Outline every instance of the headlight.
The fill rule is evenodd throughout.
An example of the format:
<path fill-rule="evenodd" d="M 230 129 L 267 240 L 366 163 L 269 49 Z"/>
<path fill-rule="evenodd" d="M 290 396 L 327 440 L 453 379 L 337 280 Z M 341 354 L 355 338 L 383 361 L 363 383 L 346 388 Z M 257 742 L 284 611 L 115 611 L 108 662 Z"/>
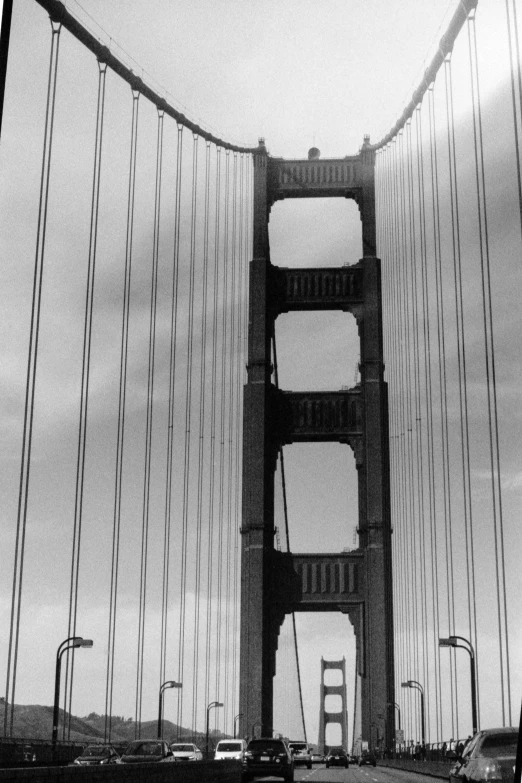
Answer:
<path fill-rule="evenodd" d="M 484 780 L 489 783 L 492 781 L 498 781 L 502 780 L 502 770 L 499 764 L 492 760 L 485 760 L 479 765 L 479 769 L 483 776 Z"/>

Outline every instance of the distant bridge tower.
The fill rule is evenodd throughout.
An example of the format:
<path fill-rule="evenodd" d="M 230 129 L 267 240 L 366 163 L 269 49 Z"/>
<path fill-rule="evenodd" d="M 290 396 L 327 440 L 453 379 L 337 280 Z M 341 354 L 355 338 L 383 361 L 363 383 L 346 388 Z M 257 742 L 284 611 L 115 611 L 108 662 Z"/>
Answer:
<path fill-rule="evenodd" d="M 319 729 L 318 745 L 320 753 L 326 754 L 328 751 L 326 744 L 326 727 L 330 724 L 340 724 L 341 728 L 341 745 L 346 751 L 348 747 L 347 704 L 345 658 L 339 661 L 326 661 L 321 657 L 321 675 L 320 698 Z M 342 683 L 339 685 L 325 685 L 324 678 L 324 672 L 328 669 L 339 670 L 342 674 Z M 326 705 L 325 700 L 328 695 L 338 695 L 341 699 L 341 710 L 336 712 L 326 711 Z"/>
<path fill-rule="evenodd" d="M 289 160 L 270 158 L 262 140 L 254 156 L 254 204 L 253 253 L 249 275 L 249 324 L 247 378 L 244 394 L 243 487 L 241 588 L 240 725 L 241 735 L 271 735 L 273 728 L 273 683 L 278 635 L 286 613 L 298 611 L 339 611 L 348 615 L 355 629 L 360 683 L 361 737 L 372 747 L 381 736 L 389 747 L 394 731 L 394 683 L 387 386 L 384 381 L 380 263 L 376 257 L 374 153 L 366 142 L 357 156 L 326 160 Z M 274 474 L 281 445 L 307 441 L 344 443 L 353 450 L 358 476 L 359 548 L 351 552 L 302 555 L 278 552 L 274 546 Z M 356 318 L 360 339 L 360 384 L 349 390 L 325 392 L 285 392 L 272 385 L 271 339 L 278 314 L 299 310 L 307 311 L 328 309 L 350 312 Z M 294 269 L 271 266 L 268 227 L 270 207 L 276 200 L 299 197 L 338 197 L 355 199 L 362 219 L 363 258 L 352 266 Z"/>

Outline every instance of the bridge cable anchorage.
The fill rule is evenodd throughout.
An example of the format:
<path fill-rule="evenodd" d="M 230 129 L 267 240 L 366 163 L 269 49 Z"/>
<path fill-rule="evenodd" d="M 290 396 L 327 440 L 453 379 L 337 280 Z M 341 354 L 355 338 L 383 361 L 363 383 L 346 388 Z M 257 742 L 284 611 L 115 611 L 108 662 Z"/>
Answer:
<path fill-rule="evenodd" d="M 521 62 L 518 33 L 518 26 L 515 0 L 511 0 L 512 4 L 512 11 L 510 15 L 509 0 L 505 0 L 506 20 L 508 39 L 508 46 L 510 65 L 510 73 L 514 129 L 517 176 L 520 222 L 520 228 L 522 234 L 522 179 L 521 164 L 520 141 L 520 134 L 522 130 L 522 83 Z M 517 95 L 515 85 L 515 76 L 514 57 L 516 58 L 518 89 L 518 110 L 517 107 Z M 515 56 L 513 53 L 513 39 L 515 43 Z M 511 14 L 514 18 L 511 22 Z"/>
<path fill-rule="evenodd" d="M 295 618 L 295 612 L 292 612 L 292 621 L 294 648 L 295 654 L 297 673 L 299 697 L 303 730 L 305 742 L 307 742 L 307 736 L 302 689 L 300 665 Z M 279 452 L 281 467 L 281 475 L 285 529 L 287 552 L 291 551 L 290 547 L 289 530 L 288 511 L 284 462 L 283 447 L 280 445 Z M 275 321 L 274 320 L 272 335 L 273 359 L 275 387 L 279 388 L 277 354 L 275 327 Z"/>
<path fill-rule="evenodd" d="M 51 23 L 52 34 L 50 51 L 40 186 L 32 300 L 24 412 L 24 417 L 15 546 L 14 555 L 6 682 L 4 720 L 4 736 L 12 736 L 13 730 L 19 639 L 23 585 L 24 560 L 30 480 L 37 366 L 44 264 L 53 136 L 61 25 Z"/>
<path fill-rule="evenodd" d="M 52 20 L 56 20 L 64 27 L 98 58 L 106 63 L 108 67 L 130 85 L 132 90 L 138 90 L 144 97 L 167 115 L 188 129 L 195 135 L 225 149 L 243 153 L 254 153 L 258 147 L 248 147 L 232 144 L 205 130 L 169 104 L 166 100 L 151 88 L 121 61 L 74 17 L 60 0 L 36 0 L 49 14 Z"/>
<path fill-rule="evenodd" d="M 172 507 L 172 499 L 174 431 L 176 403 L 175 387 L 178 311 L 178 299 L 181 197 L 182 191 L 183 137 L 183 125 L 177 124 L 176 163 L 174 190 L 175 194 L 174 213 L 173 249 L 170 325 L 168 415 L 165 492 L 164 537 L 162 585 L 161 661 L 161 679 L 165 682 L 166 674 L 167 647 L 170 585 Z M 181 689 L 177 689 L 178 709 L 181 697 Z M 180 739 L 178 723 L 178 740 Z M 178 681 L 180 681 L 178 669 Z"/>
<path fill-rule="evenodd" d="M 460 226 L 458 190 L 457 161 L 455 135 L 453 89 L 451 57 L 445 59 L 445 82 L 448 158 L 452 235 L 452 252 L 454 276 L 455 310 L 455 317 L 457 329 L 457 349 L 461 454 L 466 562 L 468 618 L 468 638 L 472 640 L 475 652 L 475 659 L 478 666 L 478 645 L 475 572 L 475 553 L 471 483 L 471 469 L 467 380 L 466 343 L 464 312 Z M 477 681 L 477 700 L 478 716 L 480 716 L 480 708 L 479 685 Z M 480 717 L 477 724 L 480 728 Z"/>
<path fill-rule="evenodd" d="M 468 19 L 468 36 L 471 92 L 472 96 L 477 207 L 479 228 L 484 336 L 484 347 L 486 367 L 490 458 L 491 492 L 493 511 L 493 524 L 495 551 L 497 614 L 499 634 L 499 659 L 503 725 L 506 725 L 506 695 L 507 697 L 507 726 L 512 723 L 509 647 L 506 586 L 505 577 L 505 555 L 498 419 L 493 316 L 486 185 L 485 180 L 484 149 L 482 126 L 482 116 L 475 21 L 474 15 Z"/>

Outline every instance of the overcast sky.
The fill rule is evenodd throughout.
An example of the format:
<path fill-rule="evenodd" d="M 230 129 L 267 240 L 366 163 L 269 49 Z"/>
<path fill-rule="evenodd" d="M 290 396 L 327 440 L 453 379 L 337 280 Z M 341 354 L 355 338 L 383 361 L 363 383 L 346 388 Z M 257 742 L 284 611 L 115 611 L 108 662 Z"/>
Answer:
<path fill-rule="evenodd" d="M 456 7 L 456 0 L 264 0 L 155 0 L 146 4 L 137 0 L 68 0 L 67 7 L 105 44 L 176 107 L 223 139 L 253 147 L 263 135 L 271 155 L 300 158 L 315 144 L 326 158 L 356 153 L 367 133 L 375 143 L 392 127 L 416 87 Z M 62 36 L 40 357 L 17 702 L 51 704 L 54 653 L 66 629 L 71 514 L 73 509 L 85 252 L 88 229 L 97 75 L 95 59 L 65 32 Z M 32 0 L 15 0 L 0 156 L 0 302 L 1 494 L 0 626 L 8 628 L 33 264 L 50 30 L 46 13 Z M 93 370 L 81 594 L 81 633 L 97 640 L 78 666 L 74 713 L 103 712 L 108 567 L 112 526 L 113 469 L 131 99 L 129 88 L 109 72 L 100 240 L 93 351 Z M 492 203 L 491 225 L 495 315 L 499 328 L 498 370 L 509 592 L 520 596 L 520 402 L 520 317 L 516 291 L 520 291 L 520 230 L 517 217 L 504 12 L 495 0 L 479 0 L 477 23 L 488 151 L 487 170 Z M 286 458 L 292 551 L 333 551 L 353 546 L 357 515 L 356 475 L 352 452 L 340 446 L 294 445 Z M 132 311 L 137 323 L 131 337 L 130 370 L 134 393 L 129 402 L 125 551 L 128 562 L 136 561 L 140 536 L 150 258 L 156 113 L 143 102 L 141 109 Z M 343 313 L 281 315 L 277 325 L 281 387 L 291 389 L 326 389 L 355 384 L 357 376 L 358 349 L 354 319 Z M 275 204 L 270 220 L 271 262 L 284 266 L 356 264 L 361 252 L 360 223 L 352 202 L 321 200 L 306 203 L 299 200 Z M 334 615 L 297 616 L 309 741 L 317 741 L 320 659 L 346 659 L 351 730 L 355 645 L 347 617 Z M 133 715 L 134 694 L 126 685 L 135 675 L 136 573 L 129 568 L 121 583 L 120 655 L 114 714 Z M 486 501 L 478 503 L 478 563 L 484 607 L 479 609 L 484 660 L 495 655 L 492 542 L 487 520 L 479 521 Z M 295 735 L 295 695 L 288 694 L 289 623 L 285 623 L 280 640 L 274 728 Z M 159 579 L 151 577 L 147 646 L 151 667 L 144 704 L 144 719 L 153 719 L 156 711 Z M 160 308 L 158 363 L 158 411 L 163 407 L 168 363 L 169 261 L 160 260 Z M 455 53 L 456 113 L 464 168 L 471 142 L 465 48 Z M 480 280 L 471 271 L 466 279 L 470 319 L 469 339 L 477 357 L 472 373 L 478 406 L 483 389 L 480 350 Z M 151 562 L 160 563 L 164 432 L 159 412 L 153 461 L 159 478 L 152 513 L 159 517 L 151 538 Z M 488 481 L 483 409 L 476 408 L 474 472 L 478 499 Z M 176 128 L 166 127 L 165 215 L 172 214 Z M 485 670 L 481 679 L 485 725 L 499 722 L 498 686 Z M 463 176 L 463 208 L 473 203 L 473 169 Z M 515 705 L 521 696 L 520 666 L 513 665 L 512 680 Z M 521 648 L 520 623 L 512 623 L 512 650 Z M 7 653 L 4 641 L 0 648 L 0 670 L 4 672 Z M 469 733 L 465 694 L 463 732 Z M 521 608 L 513 600 L 510 617 L 515 619 Z M 172 226 L 164 219 L 165 247 Z M 278 526 L 283 526 L 278 492 Z M 468 256 L 476 254 L 470 239 Z M 188 276 L 182 269 L 182 291 Z"/>

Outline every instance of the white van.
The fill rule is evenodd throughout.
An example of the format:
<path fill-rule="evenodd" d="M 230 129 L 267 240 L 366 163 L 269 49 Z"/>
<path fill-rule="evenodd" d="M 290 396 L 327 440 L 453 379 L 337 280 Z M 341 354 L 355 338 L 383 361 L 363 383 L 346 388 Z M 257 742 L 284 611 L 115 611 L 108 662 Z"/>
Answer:
<path fill-rule="evenodd" d="M 241 739 L 226 739 L 218 742 L 215 753 L 214 760 L 238 760 L 242 761 L 243 759 L 247 744 L 245 740 Z"/>

